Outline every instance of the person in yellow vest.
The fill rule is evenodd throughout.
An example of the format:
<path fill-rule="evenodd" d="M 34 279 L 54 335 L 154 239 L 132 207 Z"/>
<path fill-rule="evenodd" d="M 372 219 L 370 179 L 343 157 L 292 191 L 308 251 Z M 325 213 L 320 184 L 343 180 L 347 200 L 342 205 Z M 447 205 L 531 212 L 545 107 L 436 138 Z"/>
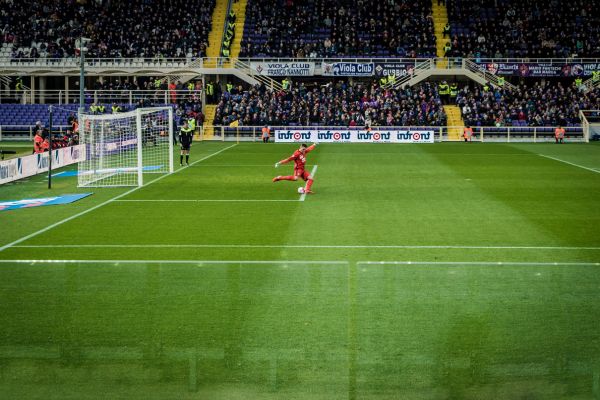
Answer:
<path fill-rule="evenodd" d="M 193 82 L 190 81 L 187 85 L 187 90 L 191 92 L 192 91 L 193 91 L 195 86 Z"/>
<path fill-rule="evenodd" d="M 390 74 L 392 75 L 389 75 L 387 79 L 388 83 L 389 84 L 393 86 L 395 84 L 396 80 L 396 75 L 394 74 Z"/>
<path fill-rule="evenodd" d="M 443 38 L 445 38 L 447 34 L 449 38 L 450 36 L 450 24 L 448 23 L 447 22 L 443 29 Z"/>
<path fill-rule="evenodd" d="M 229 58 L 230 54 L 230 52 L 228 48 L 224 48 L 222 53 L 223 57 L 228 58 Z"/>
<path fill-rule="evenodd" d="M 575 86 L 578 88 L 582 85 L 583 81 L 583 79 L 579 77 L 575 79 Z"/>
<path fill-rule="evenodd" d="M 161 79 L 158 79 L 158 78 L 154 80 L 154 83 L 155 89 L 160 89 L 161 83 Z"/>
<path fill-rule="evenodd" d="M 386 76 L 382 76 L 379 80 L 380 86 L 382 87 L 386 85 L 387 83 L 387 78 Z"/>
<path fill-rule="evenodd" d="M 95 103 L 92 103 L 89 108 L 90 113 L 93 114 L 97 114 L 99 110 Z"/>
<path fill-rule="evenodd" d="M 487 81 L 483 86 L 483 90 L 484 92 L 488 92 L 490 90 L 490 86 Z"/>
<path fill-rule="evenodd" d="M 448 41 L 444 46 L 444 57 L 449 57 L 452 49 L 451 43 Z"/>
<path fill-rule="evenodd" d="M 463 133 L 463 137 L 465 142 L 471 142 L 472 140 L 473 133 L 473 129 L 468 125 L 464 127 Z"/>
<path fill-rule="evenodd" d="M 24 88 L 23 79 L 19 76 L 16 81 L 15 90 L 15 99 L 19 102 L 21 102 L 23 98 L 24 92 Z"/>
<path fill-rule="evenodd" d="M 556 144 L 563 143 L 564 136 L 565 134 L 565 129 L 560 126 L 558 126 L 555 130 L 555 140 Z"/>
<path fill-rule="evenodd" d="M 105 113 L 105 106 L 101 104 L 97 106 L 98 113 L 102 114 Z"/>
<path fill-rule="evenodd" d="M 505 82 L 505 78 L 503 77 L 498 77 L 497 83 L 499 87 L 503 87 Z"/>
<path fill-rule="evenodd" d="M 233 85 L 231 83 L 227 83 L 226 86 L 226 91 L 230 93 L 231 93 L 232 88 L 233 90 Z"/>
<path fill-rule="evenodd" d="M 450 103 L 453 104 L 457 101 L 456 100 L 458 93 L 458 86 L 456 82 L 452 83 L 449 90 L 450 90 L 449 96 L 450 98 Z"/>
<path fill-rule="evenodd" d="M 290 81 L 286 78 L 285 77 L 282 81 L 282 89 L 287 91 L 289 89 L 290 85 Z"/>
<path fill-rule="evenodd" d="M 120 108 L 117 104 L 113 104 L 111 108 L 112 113 L 115 114 L 119 112 L 120 112 Z"/>
<path fill-rule="evenodd" d="M 188 122 L 188 126 L 193 135 L 194 133 L 195 135 L 196 125 L 196 121 L 194 117 L 189 117 L 187 121 Z"/>
<path fill-rule="evenodd" d="M 443 81 L 439 84 L 438 88 L 439 94 L 442 100 L 443 105 L 444 104 L 448 104 L 450 89 L 449 86 L 446 81 Z"/>
<path fill-rule="evenodd" d="M 595 83 L 600 82 L 600 71 L 592 71 L 592 81 Z"/>
<path fill-rule="evenodd" d="M 262 139 L 263 143 L 267 143 L 269 142 L 270 134 L 270 129 L 266 124 L 262 129 Z"/>
<path fill-rule="evenodd" d="M 210 104 L 211 103 L 215 100 L 213 98 L 214 92 L 214 87 L 213 83 L 209 82 L 206 85 L 206 92 L 207 100 Z"/>

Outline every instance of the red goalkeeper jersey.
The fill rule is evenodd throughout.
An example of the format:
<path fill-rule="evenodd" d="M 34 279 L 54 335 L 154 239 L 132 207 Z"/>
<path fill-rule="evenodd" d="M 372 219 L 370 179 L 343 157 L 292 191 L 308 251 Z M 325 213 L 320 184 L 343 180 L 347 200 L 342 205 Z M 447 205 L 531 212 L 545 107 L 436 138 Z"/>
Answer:
<path fill-rule="evenodd" d="M 304 153 L 304 154 L 298 150 L 295 151 L 292 156 L 281 161 L 280 164 L 284 164 L 289 162 L 293 160 L 295 164 L 294 167 L 295 170 L 303 170 L 305 169 L 306 159 L 306 154 L 313 150 L 316 146 L 314 144 L 308 147 L 307 147 Z"/>

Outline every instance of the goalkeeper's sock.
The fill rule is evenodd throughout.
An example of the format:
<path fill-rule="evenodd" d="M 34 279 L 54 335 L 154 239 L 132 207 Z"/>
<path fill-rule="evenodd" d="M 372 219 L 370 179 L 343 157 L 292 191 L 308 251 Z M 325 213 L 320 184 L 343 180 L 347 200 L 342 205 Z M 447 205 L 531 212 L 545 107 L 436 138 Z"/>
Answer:
<path fill-rule="evenodd" d="M 186 164 L 189 164 L 189 155 L 186 155 Z"/>
<path fill-rule="evenodd" d="M 308 179 L 306 184 L 305 191 L 310 191 L 311 189 L 311 187 L 314 181 L 313 179 Z"/>
<path fill-rule="evenodd" d="M 281 176 L 280 175 L 279 180 L 288 180 L 293 181 L 295 177 L 293 176 Z"/>

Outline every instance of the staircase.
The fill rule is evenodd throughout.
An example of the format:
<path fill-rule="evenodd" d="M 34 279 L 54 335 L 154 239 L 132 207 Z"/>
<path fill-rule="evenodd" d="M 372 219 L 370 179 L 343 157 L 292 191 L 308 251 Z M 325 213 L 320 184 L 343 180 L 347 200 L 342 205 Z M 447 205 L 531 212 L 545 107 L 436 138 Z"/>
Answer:
<path fill-rule="evenodd" d="M 437 68 L 442 69 L 447 68 L 448 62 L 444 57 L 444 44 L 450 40 L 450 37 L 444 38 L 443 35 L 443 30 L 445 26 L 448 22 L 448 16 L 447 9 L 445 5 L 438 5 L 437 0 L 432 0 L 432 6 L 434 25 L 434 31 L 436 38 L 436 55 L 438 59 L 437 62 Z"/>
<path fill-rule="evenodd" d="M 447 116 L 448 136 L 448 141 L 457 141 L 461 140 L 462 132 L 463 134 L 464 124 L 459 107 L 455 105 L 444 105 L 443 107 L 445 112 Z"/>
<path fill-rule="evenodd" d="M 204 110 L 205 119 L 203 125 L 203 140 L 214 140 L 214 128 L 213 124 L 216 111 L 216 105 L 212 105 L 206 104 Z"/>
<path fill-rule="evenodd" d="M 216 0 L 216 4 L 212 16 L 212 28 L 208 38 L 209 44 L 206 52 L 208 58 L 204 63 L 204 67 L 209 68 L 215 68 L 217 65 L 217 58 L 221 56 L 220 52 L 223 39 L 223 35 L 227 13 L 229 0 Z"/>
<path fill-rule="evenodd" d="M 239 0 L 233 3 L 231 7 L 234 12 L 236 16 L 236 20 L 235 33 L 233 41 L 230 48 L 230 54 L 231 58 L 235 59 L 239 57 L 244 29 L 245 17 L 246 12 L 247 0 Z M 223 67 L 230 67 L 232 63 L 226 62 Z"/>

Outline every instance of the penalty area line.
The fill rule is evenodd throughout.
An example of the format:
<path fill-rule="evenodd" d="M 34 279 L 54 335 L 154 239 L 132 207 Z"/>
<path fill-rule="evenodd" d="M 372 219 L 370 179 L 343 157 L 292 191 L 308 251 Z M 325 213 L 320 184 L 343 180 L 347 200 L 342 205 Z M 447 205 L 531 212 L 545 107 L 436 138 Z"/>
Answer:
<path fill-rule="evenodd" d="M 5 263 L 28 264 L 42 263 L 45 264 L 129 264 L 161 264 L 165 263 L 170 264 L 254 264 L 298 264 L 302 265 L 307 264 L 347 265 L 348 261 L 314 260 L 227 260 L 108 260 L 45 260 L 47 259 L 37 260 L 0 260 L 0 264 Z"/>
<path fill-rule="evenodd" d="M 119 195 L 113 197 L 99 204 L 81 212 L 61 220 L 26 236 L 0 247 L 0 252 L 12 247 L 29 239 L 39 235 L 65 223 L 84 215 L 88 213 L 111 203 L 138 190 L 161 180 L 164 178 L 186 170 L 186 168 L 180 168 L 172 173 L 163 175 L 141 186 L 135 187 Z M 232 145 L 220 150 L 194 162 L 189 165 L 193 165 L 202 161 L 210 158 L 238 145 L 234 144 Z"/>
<path fill-rule="evenodd" d="M 550 159 L 567 164 L 576 167 L 580 168 L 596 173 L 600 173 L 600 170 L 598 169 L 587 167 L 577 164 L 554 157 L 541 154 L 538 154 L 539 156 Z"/>
<path fill-rule="evenodd" d="M 452 261 L 447 262 L 441 261 L 435 261 L 431 262 L 421 261 L 360 261 L 355 264 L 358 265 L 415 265 L 450 266 L 600 266 L 600 262 L 523 262 L 501 261 L 492 262 L 488 261 L 483 261 L 479 262 L 475 261 L 462 261 L 464 262 Z"/>
<path fill-rule="evenodd" d="M 142 202 L 298 202 L 298 200 L 286 199 L 122 199 L 120 200 L 115 200 L 115 202 L 135 202 L 133 203 Z"/>
<path fill-rule="evenodd" d="M 318 165 L 314 165 L 311 171 L 311 176 L 314 178 L 315 175 L 318 167 Z M 305 202 L 306 194 L 307 193 L 303 193 L 300 198 L 299 201 L 303 202 L 304 200 Z"/>

